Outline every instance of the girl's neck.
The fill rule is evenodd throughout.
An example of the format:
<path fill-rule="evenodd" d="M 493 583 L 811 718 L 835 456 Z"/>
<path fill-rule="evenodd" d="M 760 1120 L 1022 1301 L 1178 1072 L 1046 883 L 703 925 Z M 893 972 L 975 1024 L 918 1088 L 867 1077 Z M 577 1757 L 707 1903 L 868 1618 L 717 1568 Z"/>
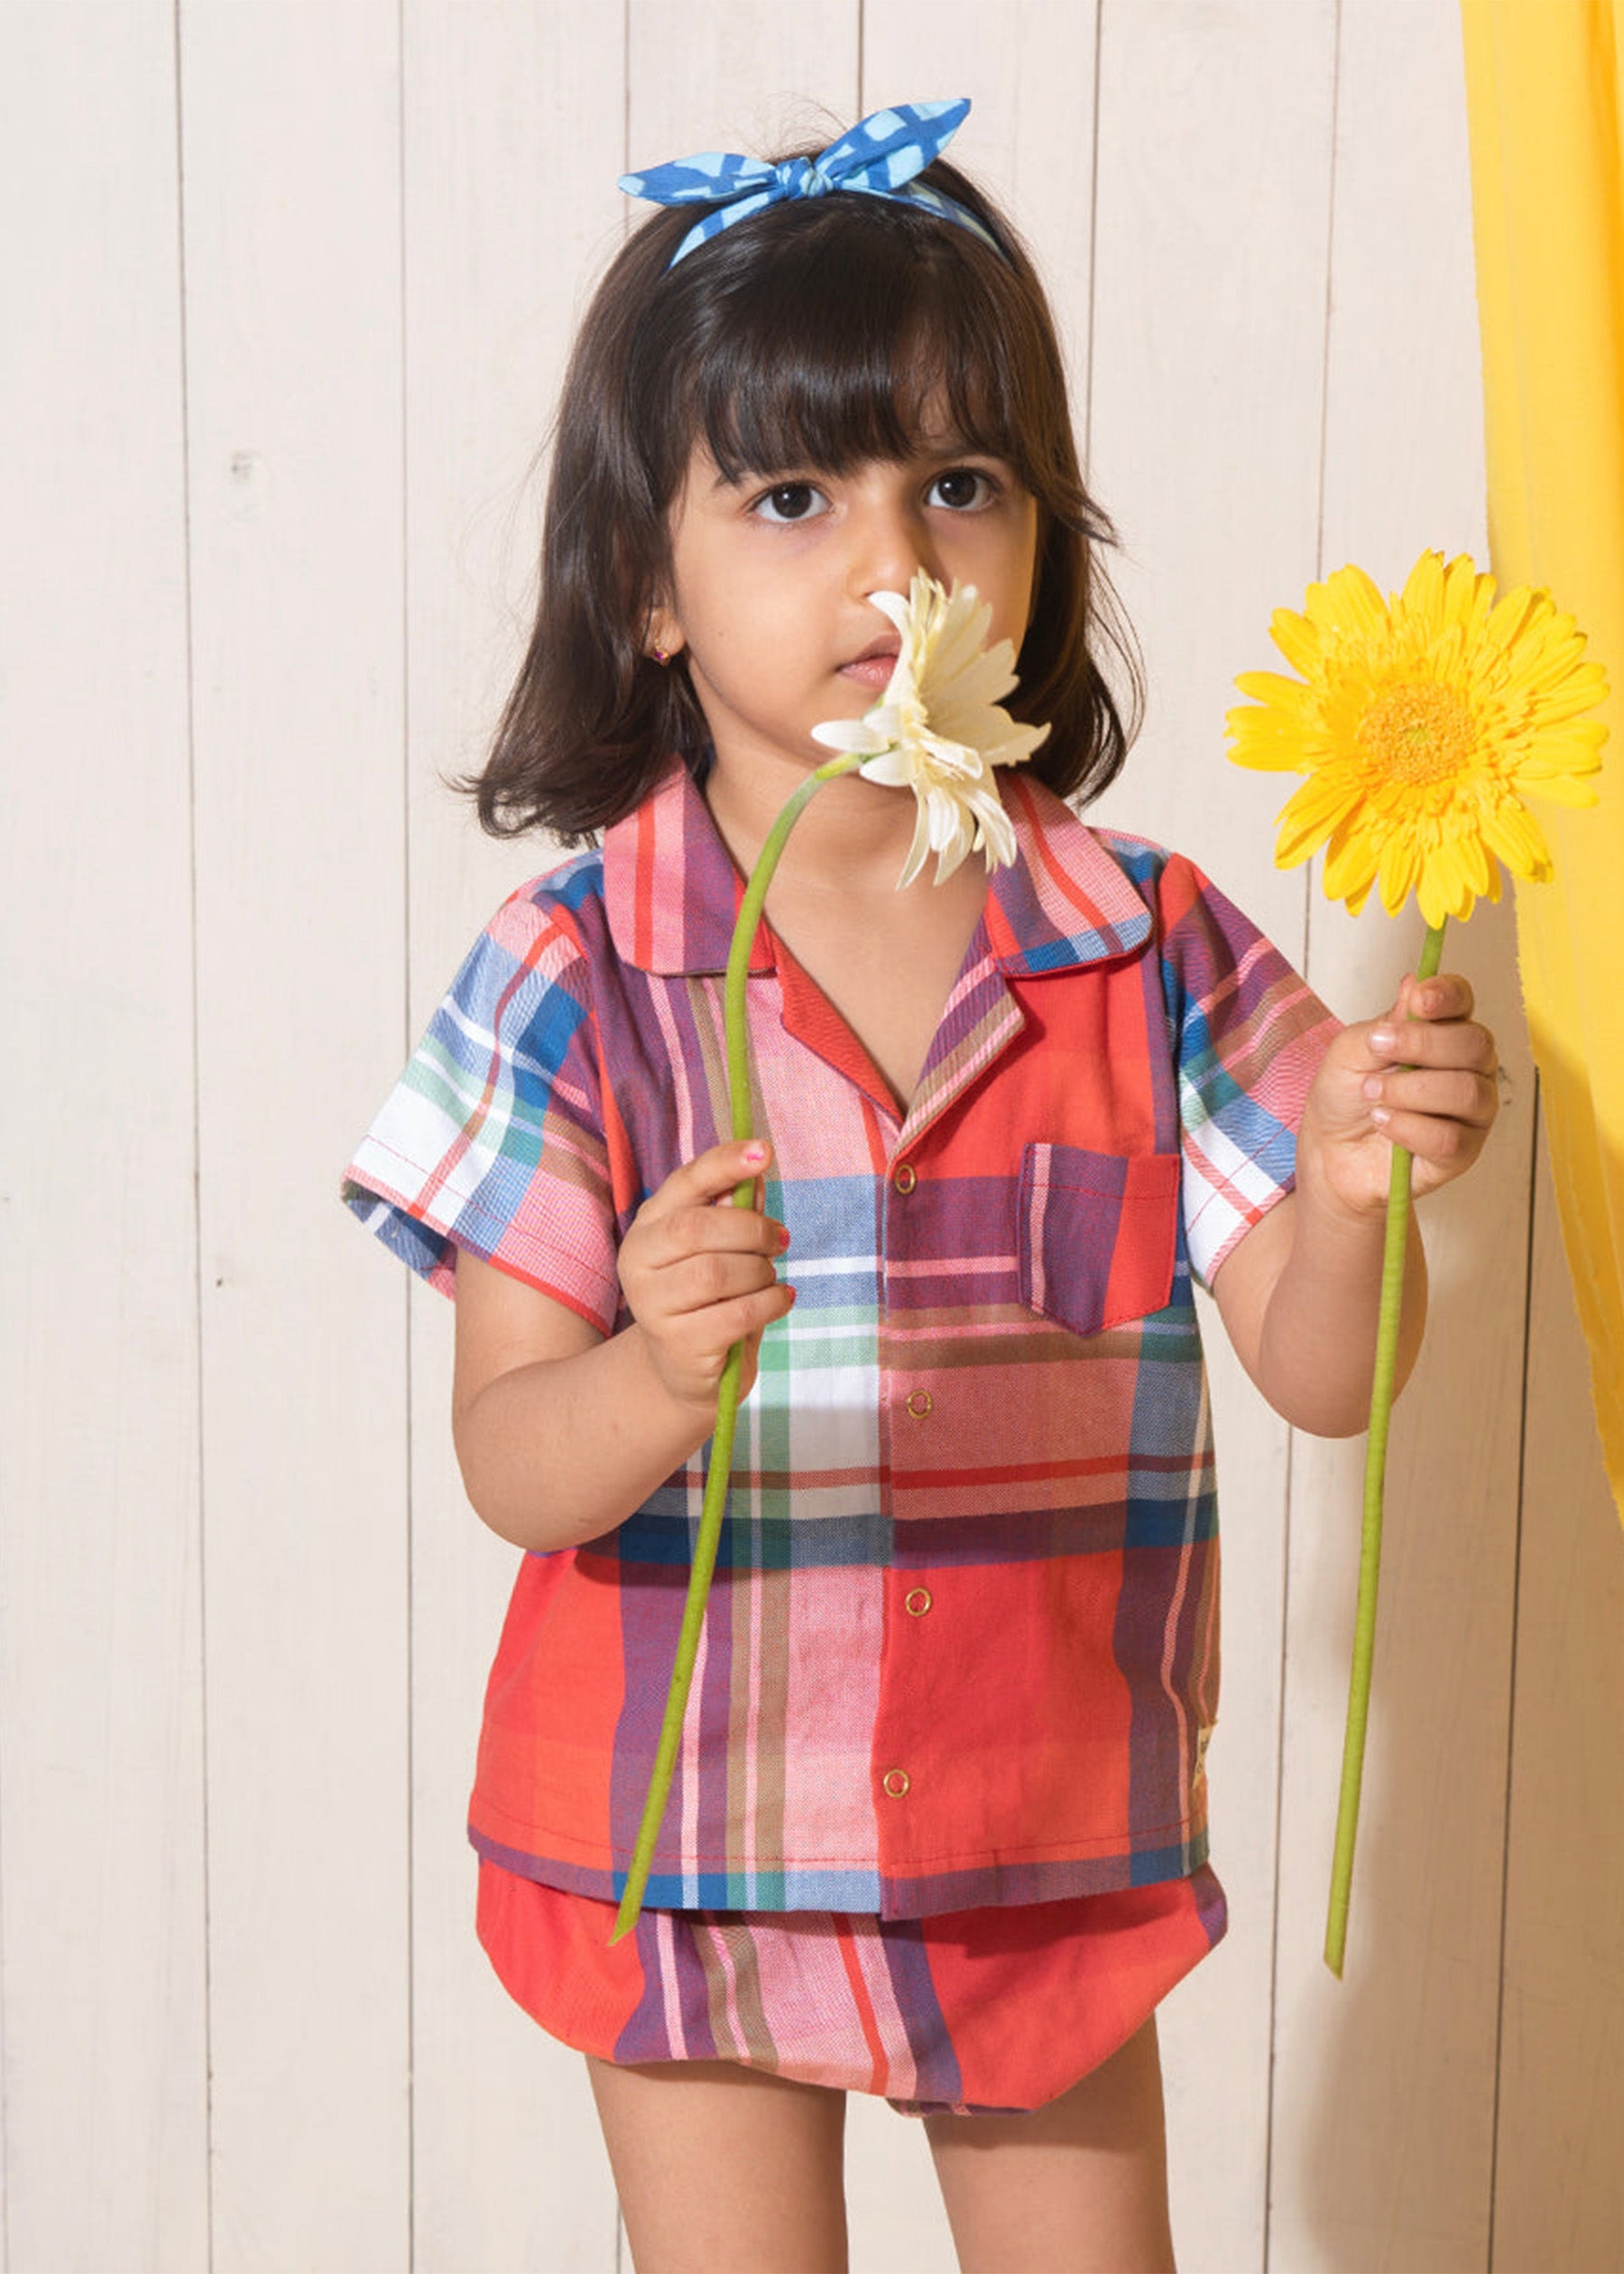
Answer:
<path fill-rule="evenodd" d="M 860 901 L 892 895 L 912 840 L 918 806 L 910 791 L 869 783 L 854 773 L 826 783 L 801 811 L 774 876 L 774 897 L 823 894 Z M 719 834 L 743 874 L 749 875 L 776 818 L 812 768 L 770 758 L 739 767 L 715 761 L 704 782 L 704 795 Z M 933 861 L 909 891 L 928 890 L 935 872 Z"/>
<path fill-rule="evenodd" d="M 768 894 L 766 917 L 774 932 L 849 1024 L 888 1083 L 900 1114 L 905 1116 L 949 994 L 980 921 L 987 893 L 986 864 L 973 855 L 938 885 L 933 858 L 904 892 L 896 888 L 913 836 L 918 804 L 910 791 L 874 785 L 854 775 L 828 781 L 810 800 L 794 827 Z M 747 875 L 774 820 L 808 769 L 761 767 L 741 778 L 715 769 L 705 785 L 713 818 L 736 864 Z"/>

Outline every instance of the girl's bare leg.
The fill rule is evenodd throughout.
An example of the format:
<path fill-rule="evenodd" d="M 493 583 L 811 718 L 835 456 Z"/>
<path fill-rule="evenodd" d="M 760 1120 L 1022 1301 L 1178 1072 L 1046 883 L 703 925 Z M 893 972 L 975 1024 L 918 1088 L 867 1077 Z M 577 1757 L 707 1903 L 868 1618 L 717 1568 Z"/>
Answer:
<path fill-rule="evenodd" d="M 587 2065 L 637 2274 L 846 2274 L 847 2247 L 843 2166 L 845 2094 L 721 2061 L 616 2066 L 588 2057 Z"/>
<path fill-rule="evenodd" d="M 1152 2019 L 1119 2051 L 1060 2098 L 1033 2113 L 1007 2117 L 928 2117 L 926 2126 L 963 2274 L 1175 2274 L 1167 2206 L 1165 2128 L 1156 2027 Z"/>

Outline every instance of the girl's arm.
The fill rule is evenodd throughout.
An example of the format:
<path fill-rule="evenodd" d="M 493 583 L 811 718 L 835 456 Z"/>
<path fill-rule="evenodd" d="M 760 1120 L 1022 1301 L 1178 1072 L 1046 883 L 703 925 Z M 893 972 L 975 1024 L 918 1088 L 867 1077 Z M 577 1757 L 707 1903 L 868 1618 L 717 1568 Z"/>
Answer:
<path fill-rule="evenodd" d="M 1416 986 L 1407 978 L 1388 1019 L 1345 1029 L 1332 1044 L 1310 1093 L 1298 1137 L 1296 1189 L 1254 1226 L 1221 1266 L 1212 1290 L 1228 1334 L 1248 1373 L 1277 1410 L 1295 1425 L 1325 1437 L 1355 1435 L 1368 1424 L 1392 1145 L 1402 1144 L 1414 1155 L 1413 1192 L 1423 1196 L 1464 1172 L 1478 1157 L 1498 1110 L 1494 1038 L 1472 1019 L 1472 993 L 1463 978 L 1444 975 Z M 1402 1387 L 1418 1351 L 1426 1315 L 1426 1262 L 1412 1217 L 1397 1380 Z"/>
<path fill-rule="evenodd" d="M 619 1273 L 633 1322 L 607 1339 L 564 1304 L 475 1257 L 458 1253 L 453 1433 L 466 1487 L 477 1514 L 501 1536 L 531 1551 L 569 1547 L 603 1535 L 626 1518 L 706 1440 L 715 1420 L 717 1384 L 731 1344 L 745 1342 L 744 1391 L 753 1380 L 761 1329 L 790 1308 L 795 1295 L 772 1269 L 789 1236 L 759 1209 L 734 1209 L 727 1199 L 735 1185 L 765 1167 L 767 1148 L 733 1143 L 715 1147 L 674 1172 L 638 1213 L 621 1247 Z"/>

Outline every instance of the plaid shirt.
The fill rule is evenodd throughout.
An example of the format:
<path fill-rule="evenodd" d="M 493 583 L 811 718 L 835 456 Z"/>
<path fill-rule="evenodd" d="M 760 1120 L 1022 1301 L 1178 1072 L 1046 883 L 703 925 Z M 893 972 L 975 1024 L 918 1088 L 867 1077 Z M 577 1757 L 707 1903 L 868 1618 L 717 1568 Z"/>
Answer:
<path fill-rule="evenodd" d="M 893 1918 L 1050 1899 L 1186 1876 L 1206 1856 L 1204 1748 L 1216 1710 L 1218 1579 L 1213 1454 L 1191 1274 L 1204 1280 L 1292 1182 L 1296 1122 L 1333 1023 L 1299 976 L 1189 863 L 1136 839 L 1091 830 L 1031 778 L 1002 777 L 1021 857 L 1000 872 L 906 1115 L 838 1013 L 763 925 L 747 987 L 761 1131 L 775 1148 L 766 1206 L 789 1227 L 797 1308 L 765 1333 L 758 1383 L 742 1412 L 730 1498 L 681 1749 L 647 1900 L 666 1908 L 863 1912 Z M 679 770 L 593 851 L 512 896 L 479 939 L 353 1164 L 346 1197 L 397 1253 L 448 1293 L 459 1245 L 545 1290 L 608 1335 L 625 1324 L 615 1250 L 637 1207 L 673 1169 L 727 1132 L 721 981 L 741 885 L 699 795 Z M 490 1681 L 469 1830 L 481 1853 L 528 1876 L 603 1899 L 623 1886 L 664 1706 L 703 1487 L 703 1452 L 615 1530 L 582 1547 L 524 1558 Z"/>

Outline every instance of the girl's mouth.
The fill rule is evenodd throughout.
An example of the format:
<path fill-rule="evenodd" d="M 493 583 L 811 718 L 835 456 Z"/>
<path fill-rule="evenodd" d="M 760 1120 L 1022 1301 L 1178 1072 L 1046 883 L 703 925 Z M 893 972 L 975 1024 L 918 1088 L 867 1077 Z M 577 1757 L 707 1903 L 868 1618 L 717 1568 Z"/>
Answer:
<path fill-rule="evenodd" d="M 840 668 L 839 676 L 870 689 L 881 690 L 888 685 L 896 665 L 900 644 L 894 640 L 889 642 L 877 641 L 857 656 Z"/>

